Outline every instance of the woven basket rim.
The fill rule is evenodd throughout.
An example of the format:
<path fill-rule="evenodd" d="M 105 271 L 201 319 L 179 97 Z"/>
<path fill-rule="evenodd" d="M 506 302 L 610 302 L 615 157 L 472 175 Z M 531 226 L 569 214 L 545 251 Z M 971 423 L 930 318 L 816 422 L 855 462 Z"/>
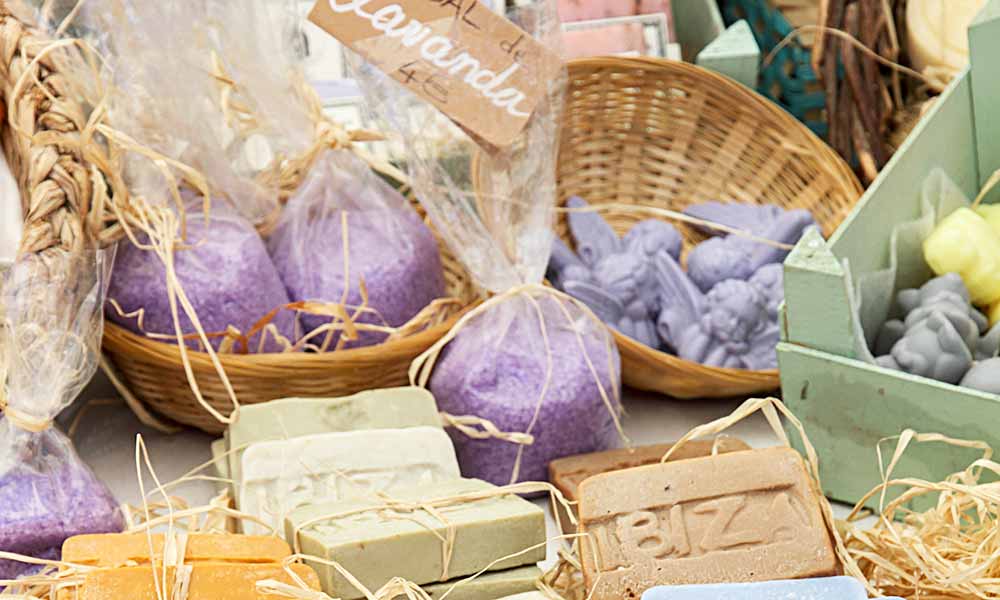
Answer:
<path fill-rule="evenodd" d="M 443 322 L 406 336 L 375 345 L 343 349 L 324 353 L 314 352 L 249 353 L 215 353 L 224 366 L 255 368 L 260 367 L 302 368 L 319 367 L 328 368 L 360 359 L 377 357 L 393 351 L 404 346 L 427 345 L 440 338 L 466 313 L 482 301 L 473 301 Z M 141 351 L 153 360 L 177 363 L 181 362 L 181 351 L 174 340 L 156 340 L 133 332 L 113 322 L 105 321 L 104 343 L 114 348 L 131 347 L 129 352 Z M 188 348 L 187 354 L 190 361 L 211 368 L 210 353 Z"/>
<path fill-rule="evenodd" d="M 568 60 L 569 82 L 581 79 L 573 74 L 580 71 L 591 72 L 609 69 L 628 71 L 646 71 L 679 75 L 699 80 L 700 84 L 724 88 L 731 104 L 749 106 L 758 121 L 776 123 L 789 131 L 788 140 L 798 145 L 807 144 L 805 151 L 814 155 L 815 160 L 822 165 L 830 182 L 841 186 L 843 197 L 849 198 L 853 207 L 864 192 L 864 188 L 844 159 L 807 127 L 782 108 L 749 88 L 725 76 L 689 63 L 649 57 L 625 57 L 604 56 Z M 707 384 L 711 382 L 733 382 L 744 386 L 758 382 L 765 387 L 769 384 L 778 382 L 779 369 L 752 370 L 707 366 L 646 345 L 610 327 L 620 348 L 633 355 L 640 355 L 648 363 L 681 368 L 693 379 L 705 379 Z M 560 206 L 563 202 L 563 193 L 555 200 Z M 560 156 L 567 149 L 560 147 Z"/>

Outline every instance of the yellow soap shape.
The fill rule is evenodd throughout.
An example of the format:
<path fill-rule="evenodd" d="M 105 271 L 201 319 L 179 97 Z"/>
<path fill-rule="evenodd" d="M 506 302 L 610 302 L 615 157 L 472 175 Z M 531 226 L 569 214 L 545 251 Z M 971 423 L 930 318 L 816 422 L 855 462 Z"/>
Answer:
<path fill-rule="evenodd" d="M 287 596 L 259 593 L 256 588 L 257 581 L 274 580 L 290 585 L 295 585 L 292 578 L 283 567 L 274 564 L 258 565 L 234 564 L 194 564 L 191 572 L 187 600 L 287 600 Z M 59 595 L 60 600 L 158 600 L 152 566 L 118 568 L 92 571 L 86 574 L 80 587 L 62 590 Z M 319 590 L 319 581 L 315 571 L 306 565 L 294 564 L 288 567 L 313 590 Z M 156 573 L 161 587 L 166 582 L 167 591 L 166 598 L 172 598 L 175 584 L 175 567 L 166 569 L 166 580 L 161 570 Z"/>
<path fill-rule="evenodd" d="M 984 218 L 995 232 L 1000 236 L 1000 205 L 988 205 L 984 204 L 978 206 L 974 209 L 977 214 Z"/>
<path fill-rule="evenodd" d="M 974 305 L 985 306 L 1000 301 L 1000 234 L 980 215 L 968 208 L 960 208 L 941 221 L 924 243 L 924 256 L 928 264 L 937 275 L 956 273 L 960 275 L 969 289 Z"/>

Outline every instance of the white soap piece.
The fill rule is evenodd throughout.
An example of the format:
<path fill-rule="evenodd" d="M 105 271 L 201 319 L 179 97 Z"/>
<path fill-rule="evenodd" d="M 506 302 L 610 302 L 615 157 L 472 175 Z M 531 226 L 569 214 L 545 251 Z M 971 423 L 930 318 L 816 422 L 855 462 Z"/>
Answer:
<path fill-rule="evenodd" d="M 2 153 L 0 153 L 0 272 L 11 265 L 15 260 L 22 233 L 23 221 L 21 200 L 18 186 Z"/>
<path fill-rule="evenodd" d="M 497 600 L 549 600 L 546 596 L 540 592 L 534 591 L 519 594 L 502 598 Z"/>
<path fill-rule="evenodd" d="M 458 478 L 460 473 L 453 444 L 447 434 L 440 428 L 426 426 L 401 429 L 383 429 L 321 434 L 290 439 L 255 443 L 248 447 L 242 456 L 242 478 L 240 482 L 239 507 L 241 511 L 256 516 L 281 532 L 286 515 L 296 508 L 316 501 L 331 502 L 389 490 L 401 486 L 416 486 Z M 260 525 L 246 522 L 244 528 L 246 534 L 267 534 L 272 533 Z"/>

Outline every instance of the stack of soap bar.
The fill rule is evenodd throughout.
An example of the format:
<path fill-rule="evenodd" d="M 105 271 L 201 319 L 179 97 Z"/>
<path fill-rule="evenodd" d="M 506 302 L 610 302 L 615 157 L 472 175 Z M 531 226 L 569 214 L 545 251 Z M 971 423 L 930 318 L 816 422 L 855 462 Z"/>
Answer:
<path fill-rule="evenodd" d="M 642 594 L 642 600 L 868 600 L 868 595 L 864 585 L 857 580 L 849 577 L 828 577 L 824 578 L 733 584 L 665 586 L 653 588 Z M 882 600 L 893 600 L 891 597 Z"/>
<path fill-rule="evenodd" d="M 585 581 L 595 600 L 618 600 L 636 597 L 651 587 L 663 585 L 752 582 L 837 575 L 838 564 L 831 539 L 822 517 L 820 502 L 800 454 L 789 448 L 768 448 L 634 468 L 591 477 L 580 485 L 580 531 L 587 534 L 581 546 Z"/>
<path fill-rule="evenodd" d="M 437 600 L 450 590 L 447 600 L 492 600 L 517 594 L 521 594 L 535 589 L 537 581 L 542 577 L 543 573 L 538 567 L 527 566 L 496 572 L 488 572 L 454 587 L 456 583 L 463 581 L 468 577 L 455 579 L 447 582 L 424 585 L 420 587 L 433 599 Z M 399 596 L 394 600 L 403 600 L 406 596 Z"/>
<path fill-rule="evenodd" d="M 176 569 L 180 564 L 191 569 L 186 600 L 259 600 L 277 597 L 256 592 L 256 582 L 270 578 L 290 585 L 296 584 L 280 563 L 290 555 L 290 547 L 283 541 L 274 537 L 202 534 L 179 537 L 175 548 L 184 547 L 183 560 L 164 555 L 165 538 L 163 534 L 108 534 L 79 536 L 67 540 L 63 547 L 64 562 L 100 568 L 86 573 L 78 586 L 59 590 L 59 600 L 158 600 L 153 569 L 162 569 L 163 562 L 167 562 L 167 597 L 173 597 Z M 319 579 L 311 567 L 294 563 L 289 568 L 312 589 L 319 590 Z M 162 585 L 162 571 L 157 570 Z"/>
<path fill-rule="evenodd" d="M 362 392 L 348 397 L 315 399 L 297 398 L 284 399 L 241 407 L 239 419 L 228 428 L 222 441 L 212 445 L 215 459 L 236 448 L 227 458 L 229 472 L 235 481 L 240 479 L 242 449 L 256 442 L 288 439 L 315 434 L 376 429 L 390 429 L 410 427 L 440 427 L 440 418 L 433 396 L 423 388 L 406 387 Z M 216 461 L 221 473 L 225 472 L 221 462 Z"/>
<path fill-rule="evenodd" d="M 533 504 L 515 495 L 508 494 L 474 501 L 461 502 L 436 509 L 447 521 L 447 526 L 424 510 L 402 513 L 378 509 L 384 504 L 377 499 L 360 499 L 324 503 L 303 507 L 291 513 L 286 522 L 286 536 L 304 554 L 335 560 L 371 590 L 377 589 L 397 575 L 419 585 L 441 581 L 443 570 L 443 538 L 447 536 L 449 526 L 454 528 L 455 536 L 446 577 L 450 579 L 475 574 L 496 560 L 539 545 L 535 550 L 506 559 L 490 566 L 491 571 L 533 564 L 545 559 L 545 527 L 544 512 Z M 390 495 L 397 501 L 418 503 L 493 490 L 494 486 L 478 480 L 465 479 L 422 485 L 393 491 Z M 348 599 L 360 598 L 361 594 L 336 570 L 317 564 L 324 591 L 334 597 Z M 333 520 L 316 520 L 359 510 L 366 510 Z"/>
<path fill-rule="evenodd" d="M 408 486 L 423 486 L 461 477 L 452 441 L 441 427 L 413 427 L 404 429 L 383 429 L 314 435 L 252 444 L 243 454 L 238 498 L 240 511 L 256 516 L 280 531 L 285 518 L 293 509 L 315 502 L 328 502 Z M 250 522 L 244 522 L 245 533 L 258 534 L 271 533 L 264 527 Z"/>
<path fill-rule="evenodd" d="M 589 477 L 608 472 L 659 463 L 664 455 L 672 448 L 673 444 L 660 444 L 627 449 L 621 449 L 570 456 L 552 461 L 549 465 L 550 481 L 569 501 L 579 501 L 578 490 L 580 484 Z M 726 437 L 716 441 L 693 441 L 685 444 L 671 456 L 671 461 L 710 456 L 716 447 L 719 454 L 751 449 L 746 443 L 738 439 Z M 572 524 L 559 503 L 561 523 L 565 529 Z"/>

